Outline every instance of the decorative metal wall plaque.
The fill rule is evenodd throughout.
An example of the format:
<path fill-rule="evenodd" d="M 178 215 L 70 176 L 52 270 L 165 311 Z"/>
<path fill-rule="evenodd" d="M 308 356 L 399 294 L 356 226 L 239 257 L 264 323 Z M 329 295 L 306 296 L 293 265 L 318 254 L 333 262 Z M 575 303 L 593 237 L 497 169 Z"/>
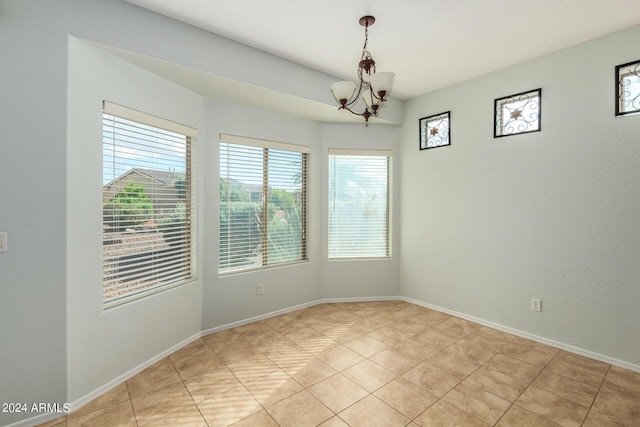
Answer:
<path fill-rule="evenodd" d="M 640 113 L 640 60 L 620 65 L 615 67 L 616 73 L 616 116 L 636 113 Z"/>
<path fill-rule="evenodd" d="M 420 150 L 439 147 L 449 145 L 451 144 L 450 135 L 450 111 L 438 114 L 419 119 L 420 141 Z"/>
<path fill-rule="evenodd" d="M 494 138 L 540 131 L 541 103 L 541 88 L 512 95 L 494 100 Z"/>

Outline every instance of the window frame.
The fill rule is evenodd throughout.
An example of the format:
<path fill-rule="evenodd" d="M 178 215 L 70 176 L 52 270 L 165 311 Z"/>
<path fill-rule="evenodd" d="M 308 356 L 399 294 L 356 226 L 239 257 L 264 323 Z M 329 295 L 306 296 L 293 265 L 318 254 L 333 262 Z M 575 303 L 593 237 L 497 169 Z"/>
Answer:
<path fill-rule="evenodd" d="M 624 97 L 626 91 L 622 90 L 624 86 L 622 82 L 624 79 L 630 76 L 636 76 L 639 80 L 639 82 L 635 84 L 640 85 L 640 60 L 634 61 L 619 65 L 615 67 L 615 75 L 616 79 L 615 83 L 616 89 L 615 96 L 615 116 L 620 116 L 640 114 L 640 101 L 637 103 L 639 108 L 631 108 L 636 100 L 640 99 L 640 92 L 629 101 Z M 630 104 L 630 108 L 627 109 L 626 104 Z"/>
<path fill-rule="evenodd" d="M 451 126 L 450 111 L 445 112 L 425 117 L 419 119 L 419 149 L 422 150 L 432 149 L 451 145 Z M 439 139 L 441 143 L 434 145 L 429 142 L 434 139 Z M 434 125 L 435 123 L 436 127 L 429 127 Z M 432 132 L 435 128 L 436 132 Z"/>
<path fill-rule="evenodd" d="M 221 225 L 220 220 L 222 206 L 221 201 L 221 195 L 218 195 L 218 238 L 217 269 L 219 277 L 258 271 L 267 269 L 301 264 L 309 261 L 308 234 L 308 167 L 311 148 L 307 146 L 274 141 L 263 139 L 220 133 L 219 138 L 218 151 L 219 155 L 222 150 L 221 144 L 262 148 L 263 152 L 262 160 L 263 164 L 263 173 L 261 187 L 261 191 L 263 207 L 261 219 L 265 225 L 266 233 L 261 233 L 261 252 L 259 264 L 252 264 L 245 267 L 231 267 L 221 270 L 222 244 L 222 234 L 220 230 Z M 301 255 L 300 259 L 275 262 L 269 262 L 268 235 L 268 216 L 269 174 L 268 159 L 270 150 L 284 151 L 301 154 L 300 176 L 301 182 L 300 197 L 302 208 L 300 246 Z M 221 171 L 222 160 L 220 157 L 218 168 L 218 179 L 222 180 Z"/>
<path fill-rule="evenodd" d="M 197 197 L 196 180 L 197 172 L 194 161 L 198 132 L 195 128 L 167 119 L 104 100 L 102 112 L 102 157 L 102 220 L 105 225 L 105 216 L 104 205 L 112 201 L 105 202 L 105 188 L 136 169 L 141 170 L 145 168 L 133 166 L 133 162 L 123 162 L 123 166 L 129 169 L 113 178 L 109 183 L 105 185 L 104 152 L 108 140 L 114 147 L 118 137 L 123 138 L 123 134 L 115 133 L 111 139 L 105 139 L 105 122 L 112 121 L 112 126 L 107 132 L 113 132 L 117 121 L 129 122 L 131 126 L 136 126 L 149 132 L 152 137 L 161 138 L 160 135 L 174 134 L 184 138 L 184 177 L 185 187 L 183 204 L 185 209 L 184 224 L 174 229 L 171 223 L 169 233 L 182 232 L 186 235 L 180 239 L 178 248 L 168 251 L 169 257 L 177 257 L 179 266 L 174 267 L 170 264 L 165 272 L 179 272 L 179 276 L 166 283 L 161 283 L 117 297 L 108 298 L 105 290 L 105 270 L 108 257 L 104 251 L 105 244 L 109 239 L 103 229 L 103 251 L 102 260 L 103 276 L 101 283 L 103 290 L 102 305 L 104 310 L 132 302 L 152 295 L 195 282 L 197 278 Z M 163 278 L 156 270 L 150 274 L 141 277 L 145 279 L 153 276 L 157 280 Z M 152 262 L 139 266 L 149 268 L 149 264 L 158 267 L 159 260 L 155 259 L 156 265 Z M 180 194 L 169 200 L 177 202 L 174 211 L 179 203 Z M 116 256 L 125 256 L 126 249 L 120 249 Z M 140 136 L 141 139 L 133 143 L 146 149 L 140 142 L 144 136 Z M 162 238 L 166 245 L 173 246 L 162 234 Z M 154 214 L 153 220 L 163 219 Z M 130 277 L 125 286 L 131 286 Z M 166 199 L 160 198 L 161 203 L 166 203 Z M 148 245 L 152 239 L 144 240 Z M 137 251 L 132 255 L 141 255 Z M 142 246 L 148 251 L 149 246 Z M 122 268 L 119 266 L 110 268 Z"/>
<path fill-rule="evenodd" d="M 328 166 L 327 170 L 328 174 L 327 233 L 327 256 L 329 261 L 354 260 L 387 260 L 392 258 L 392 170 L 392 160 L 393 154 L 392 150 L 384 149 L 350 149 L 330 148 L 328 152 Z M 331 200 L 332 194 L 331 179 L 330 175 L 332 156 L 355 157 L 386 157 L 386 207 L 385 212 L 386 220 L 385 235 L 386 239 L 385 244 L 385 255 L 378 255 L 367 253 L 360 255 L 354 254 L 342 256 L 332 255 L 331 250 Z"/>
<path fill-rule="evenodd" d="M 530 90 L 507 96 L 495 99 L 494 102 L 494 139 L 499 138 L 541 131 L 541 113 L 542 99 L 541 88 Z M 523 130 L 515 130 L 512 132 L 506 132 L 505 130 L 509 124 L 513 122 L 509 120 L 504 121 L 504 114 L 503 110 L 508 109 L 507 105 L 524 102 L 523 110 L 531 102 L 535 102 L 536 109 L 530 116 L 531 121 L 526 118 L 521 119 L 528 126 Z M 535 123 L 536 128 L 527 131 L 531 122 L 536 122 Z M 515 120 L 516 121 L 521 117 L 525 117 L 520 114 Z M 523 113 L 517 109 L 518 113 Z"/>

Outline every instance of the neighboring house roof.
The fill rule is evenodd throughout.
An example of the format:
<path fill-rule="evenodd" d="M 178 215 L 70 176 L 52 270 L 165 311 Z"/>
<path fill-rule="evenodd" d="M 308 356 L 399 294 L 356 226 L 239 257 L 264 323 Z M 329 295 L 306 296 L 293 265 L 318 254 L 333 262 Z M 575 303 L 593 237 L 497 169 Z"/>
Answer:
<path fill-rule="evenodd" d="M 176 182 L 178 177 L 182 175 L 182 174 L 176 172 L 152 169 L 142 168 L 132 168 L 108 183 L 105 187 L 108 187 L 121 180 L 127 176 L 133 173 L 137 173 L 141 175 L 145 176 L 154 181 L 160 184 L 168 186 L 174 186 Z"/>
<path fill-rule="evenodd" d="M 220 180 L 224 182 L 228 182 L 234 184 L 238 184 L 242 186 L 242 189 L 246 191 L 259 193 L 263 191 L 263 186 L 259 184 L 248 184 L 241 181 L 237 179 L 232 178 L 220 177 Z"/>
<path fill-rule="evenodd" d="M 163 184 L 173 186 L 180 175 L 184 175 L 172 171 L 168 171 L 152 169 L 134 168 L 134 170 L 142 174 L 147 176 L 156 181 Z"/>

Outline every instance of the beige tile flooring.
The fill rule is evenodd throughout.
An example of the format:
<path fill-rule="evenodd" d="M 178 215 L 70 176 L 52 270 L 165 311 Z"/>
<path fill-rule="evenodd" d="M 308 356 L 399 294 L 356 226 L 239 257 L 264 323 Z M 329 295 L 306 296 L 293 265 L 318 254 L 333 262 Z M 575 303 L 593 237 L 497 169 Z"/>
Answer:
<path fill-rule="evenodd" d="M 206 336 L 189 344 L 66 417 L 50 422 L 45 426 L 317 426 L 487 426 L 623 426 L 640 425 L 640 374 L 491 329 L 468 321 L 404 302 L 403 301 L 322 304 Z"/>

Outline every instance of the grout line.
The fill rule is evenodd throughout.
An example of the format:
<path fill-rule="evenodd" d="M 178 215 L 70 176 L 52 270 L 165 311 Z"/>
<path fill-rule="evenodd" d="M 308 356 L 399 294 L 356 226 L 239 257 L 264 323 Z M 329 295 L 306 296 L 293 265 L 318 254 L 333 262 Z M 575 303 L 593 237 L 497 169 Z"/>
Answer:
<path fill-rule="evenodd" d="M 337 346 L 326 349 L 319 353 L 311 353 L 297 343 L 301 340 L 294 340 L 268 324 L 269 331 L 264 333 L 273 331 L 281 335 L 289 342 L 299 347 L 300 349 L 314 358 L 320 360 L 319 355 L 334 348 L 342 346 L 364 357 L 364 359 L 340 371 L 327 364 L 337 372 L 306 387 L 294 378 L 277 363 L 268 356 L 263 349 L 256 346 L 243 334 L 236 332 L 247 344 L 256 349 L 256 354 L 267 359 L 272 363 L 290 379 L 300 386 L 301 390 L 270 404 L 270 406 L 278 403 L 300 392 L 305 391 L 311 395 L 333 414 L 331 418 L 336 417 L 346 423 L 339 414 L 370 396 L 372 396 L 381 401 L 387 406 L 408 419 L 408 417 L 385 401 L 377 397 L 374 393 L 401 377 L 408 372 L 423 363 L 427 363 L 432 366 L 428 361 L 445 351 L 460 343 L 474 334 L 480 331 L 478 327 L 469 333 L 465 334 L 446 346 L 438 349 L 436 353 L 425 358 L 417 357 L 405 352 L 401 350 L 395 350 L 419 361 L 419 363 L 403 373 L 398 374 L 373 360 L 371 359 L 381 353 L 389 350 L 404 342 L 411 340 L 425 346 L 430 345 L 414 338 L 415 337 L 438 326 L 443 324 L 453 318 L 460 318 L 449 314 L 448 318 L 429 326 L 423 325 L 425 329 L 406 338 L 399 342 L 390 345 L 384 342 L 387 347 L 367 357 L 345 345 L 345 343 L 336 340 Z M 369 361 L 394 374 L 394 378 L 372 391 L 365 389 L 350 378 L 345 376 L 348 379 L 356 384 L 368 393 L 364 396 L 338 412 L 334 412 L 308 389 L 339 374 L 342 376 L 344 371 L 365 361 Z M 543 367 L 538 366 L 514 356 L 503 353 L 507 347 L 511 345 L 511 342 L 506 342 L 499 350 L 494 352 L 480 344 L 476 345 L 493 353 L 489 358 L 468 374 L 460 379 L 457 383 L 441 396 L 437 396 L 429 391 L 412 382 L 414 384 L 420 388 L 434 395 L 437 399 L 410 421 L 413 422 L 436 404 L 444 400 L 445 397 L 460 385 L 485 366 L 498 355 L 512 358 L 522 363 L 534 366 L 540 369 L 536 375 L 528 382 L 526 386 L 509 405 L 495 423 L 499 423 L 518 401 L 521 396 L 529 390 L 534 383 L 560 353 L 561 349 L 557 349 L 554 355 L 547 361 Z M 247 387 L 240 379 L 217 354 L 215 346 L 208 341 L 204 337 L 200 337 L 207 350 L 220 359 L 222 364 L 243 387 L 248 394 L 252 397 L 275 423 L 278 424 L 263 404 L 259 402 Z M 399 319 L 391 316 L 383 323 L 377 324 L 373 329 L 363 328 L 367 331 L 352 338 L 345 342 L 368 336 L 372 333 L 378 331 L 391 325 L 397 324 L 407 320 L 410 315 Z M 179 377 L 182 384 L 184 386 L 202 418 L 206 421 L 200 407 L 187 387 L 185 380 L 171 357 L 177 350 L 166 356 Z M 610 363 L 602 362 L 608 365 L 607 371 L 601 380 L 597 390 L 585 415 L 582 421 L 583 424 L 588 417 L 607 377 L 612 367 Z M 317 316 L 331 317 L 331 311 L 326 311 L 314 310 L 314 306 L 301 308 L 299 311 L 308 310 L 307 315 L 314 318 Z M 323 333 L 310 324 L 305 322 L 305 316 L 295 318 L 297 324 L 301 324 L 312 329 L 325 337 L 333 340 L 332 337 L 324 333 L 331 329 L 327 329 Z M 124 381 L 127 392 L 128 401 L 134 416 L 134 422 L 138 425 L 138 420 L 133 406 L 129 387 L 128 380 Z M 497 396 L 504 400 L 508 400 L 481 387 L 477 387 L 482 391 Z M 576 382 L 581 382 L 575 379 L 558 373 L 558 375 Z M 251 355 L 240 360 L 231 362 L 230 364 L 237 363 L 247 359 L 254 355 Z M 511 337 L 516 337 L 518 336 L 507 332 L 499 331 Z M 458 407 L 462 411 L 479 420 L 479 418 Z M 447 371 L 436 366 L 437 368 L 450 375 L 457 377 Z M 265 377 L 268 373 L 251 380 L 252 381 Z M 359 320 L 366 319 L 369 315 L 362 315 Z M 554 392 L 548 392 L 560 399 L 564 399 L 560 396 L 556 396 Z M 476 325 L 482 326 L 481 324 L 463 319 Z M 241 419 L 243 420 L 256 414 L 257 412 Z M 547 417 L 536 413 L 536 415 L 547 419 Z M 278 316 L 286 316 L 290 313 L 284 313 Z M 172 414 L 183 409 L 182 408 L 172 412 Z M 403 302 L 406 304 L 412 304 L 409 302 Z M 340 325 L 340 320 L 336 322 Z M 232 330 L 236 327 L 229 329 L 227 330 Z M 331 318 L 329 321 L 334 322 Z M 225 345 L 220 348 L 224 349 Z M 68 415 L 66 419 L 68 423 Z M 190 355 L 186 357 L 188 359 Z"/>
<path fill-rule="evenodd" d="M 552 358 L 549 359 L 549 360 L 529 383 L 525 388 L 516 398 L 509 407 L 503 414 L 496 423 L 496 425 L 516 403 L 519 399 L 533 384 L 536 380 L 549 365 L 554 358 L 560 353 L 557 351 Z M 545 416 L 535 413 L 539 416 L 545 419 L 555 423 L 555 421 L 550 419 Z M 515 359 L 525 363 L 529 363 L 512 356 L 504 355 L 508 357 L 512 357 Z M 532 366 L 537 366 L 536 364 Z"/>
<path fill-rule="evenodd" d="M 127 383 L 127 381 L 125 381 L 124 383 L 127 391 L 128 401 L 131 407 L 132 412 L 134 416 L 134 422 L 138 427 L 138 420 L 135 412 L 135 408 L 133 407 L 133 403 L 131 397 L 130 391 L 129 390 L 129 386 Z"/>
<path fill-rule="evenodd" d="M 586 421 L 589 416 L 597 398 L 608 375 L 612 368 L 612 364 L 611 366 L 610 364 L 598 387 L 598 389 L 594 396 L 585 416 L 582 423 Z"/>
<path fill-rule="evenodd" d="M 208 424 L 205 417 L 200 408 L 196 402 L 191 392 L 187 386 L 185 382 L 185 380 L 173 361 L 173 358 L 172 360 L 169 354 L 168 356 L 169 360 L 177 373 L 183 385 L 187 391 L 187 392 L 192 400 L 192 401 L 205 423 Z M 172 353 L 173 354 L 176 352 Z"/>

